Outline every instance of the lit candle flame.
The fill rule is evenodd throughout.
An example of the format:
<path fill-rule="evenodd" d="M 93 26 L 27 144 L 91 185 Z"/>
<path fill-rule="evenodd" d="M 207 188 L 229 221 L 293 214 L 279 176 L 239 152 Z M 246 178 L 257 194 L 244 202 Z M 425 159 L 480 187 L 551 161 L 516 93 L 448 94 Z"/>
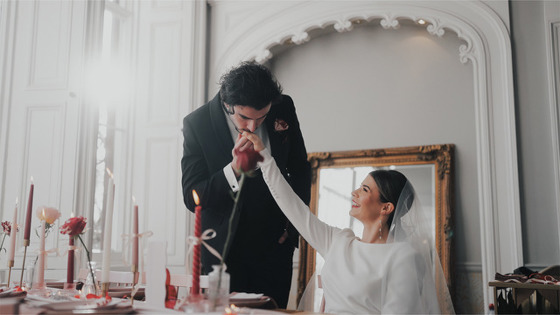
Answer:
<path fill-rule="evenodd" d="M 192 190 L 193 199 L 194 199 L 196 205 L 198 206 L 199 204 L 199 198 L 195 190 Z"/>
<path fill-rule="evenodd" d="M 17 208 L 19 202 L 19 198 L 17 196 L 16 199 L 15 204 Z"/>
<path fill-rule="evenodd" d="M 229 305 L 231 306 L 225 308 L 225 314 L 237 314 L 239 312 L 239 308 L 234 304 Z"/>
<path fill-rule="evenodd" d="M 75 216 L 74 212 L 72 210 L 70 218 L 74 218 Z"/>
<path fill-rule="evenodd" d="M 132 201 L 135 206 L 136 204 L 136 200 L 134 194 L 132 197 Z"/>
<path fill-rule="evenodd" d="M 112 178 L 113 178 L 113 174 L 109 168 L 106 168 L 106 171 L 108 175 Z"/>
<path fill-rule="evenodd" d="M 42 208 L 42 220 L 45 220 L 46 222 L 46 215 L 45 208 Z"/>
<path fill-rule="evenodd" d="M 30 179 L 31 183 L 32 185 L 34 181 L 33 178 L 33 177 L 32 175 Z"/>

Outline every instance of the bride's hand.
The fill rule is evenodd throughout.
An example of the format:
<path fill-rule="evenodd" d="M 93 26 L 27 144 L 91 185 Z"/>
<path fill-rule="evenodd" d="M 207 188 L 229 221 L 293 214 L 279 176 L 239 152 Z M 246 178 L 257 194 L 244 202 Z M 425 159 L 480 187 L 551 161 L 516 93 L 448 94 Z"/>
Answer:
<path fill-rule="evenodd" d="M 256 134 L 245 131 L 244 131 L 242 135 L 252 142 L 254 147 L 254 150 L 258 152 L 259 152 L 266 148 L 265 147 L 263 142 L 261 138 L 257 135 Z"/>

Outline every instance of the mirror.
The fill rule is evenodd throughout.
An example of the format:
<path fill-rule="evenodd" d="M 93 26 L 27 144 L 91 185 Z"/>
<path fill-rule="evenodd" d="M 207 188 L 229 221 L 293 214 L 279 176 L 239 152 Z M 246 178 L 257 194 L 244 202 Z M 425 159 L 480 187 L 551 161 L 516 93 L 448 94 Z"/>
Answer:
<path fill-rule="evenodd" d="M 363 228 L 360 222 L 350 217 L 348 213 L 351 208 L 351 192 L 360 185 L 362 181 L 368 173 L 376 169 L 394 169 L 403 173 L 413 185 L 427 215 L 433 223 L 435 245 L 439 254 L 442 267 L 451 295 L 453 267 L 452 261 L 453 213 L 452 208 L 454 204 L 453 181 L 453 167 L 454 145 L 450 144 L 420 146 L 383 149 L 309 153 L 308 158 L 311 164 L 312 179 L 311 190 L 310 210 L 322 220 L 328 224 L 342 228 L 352 228 L 357 235 L 361 235 Z M 314 272 L 322 267 L 323 260 L 307 242 L 301 239 L 297 298 L 298 304 L 306 287 Z"/>

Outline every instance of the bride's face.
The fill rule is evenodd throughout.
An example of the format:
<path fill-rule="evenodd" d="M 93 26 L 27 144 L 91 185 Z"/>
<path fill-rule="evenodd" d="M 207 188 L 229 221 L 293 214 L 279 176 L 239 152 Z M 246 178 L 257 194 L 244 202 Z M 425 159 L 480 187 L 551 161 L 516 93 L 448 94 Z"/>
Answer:
<path fill-rule="evenodd" d="M 375 181 L 370 175 L 367 175 L 359 188 L 352 192 L 352 208 L 349 214 L 363 223 L 374 222 L 379 218 L 383 204 L 380 199 L 380 194 Z"/>

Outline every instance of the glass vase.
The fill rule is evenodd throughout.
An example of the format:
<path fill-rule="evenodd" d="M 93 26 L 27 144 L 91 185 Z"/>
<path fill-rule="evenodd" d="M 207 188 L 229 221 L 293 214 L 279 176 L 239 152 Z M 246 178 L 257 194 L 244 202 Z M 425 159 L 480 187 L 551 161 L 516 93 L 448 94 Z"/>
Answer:
<path fill-rule="evenodd" d="M 209 273 L 208 301 L 211 311 L 218 311 L 223 312 L 225 308 L 229 306 L 229 299 L 230 277 L 229 273 L 225 272 L 227 268 L 225 264 L 220 265 L 213 265 L 213 271 Z"/>
<path fill-rule="evenodd" d="M 96 282 L 97 279 L 94 280 L 93 275 L 95 272 L 96 266 L 96 262 L 93 261 L 89 262 L 86 261 L 87 273 L 85 281 L 83 286 L 81 290 L 81 294 L 84 298 L 85 297 L 89 294 L 98 295 L 100 293 Z"/>

